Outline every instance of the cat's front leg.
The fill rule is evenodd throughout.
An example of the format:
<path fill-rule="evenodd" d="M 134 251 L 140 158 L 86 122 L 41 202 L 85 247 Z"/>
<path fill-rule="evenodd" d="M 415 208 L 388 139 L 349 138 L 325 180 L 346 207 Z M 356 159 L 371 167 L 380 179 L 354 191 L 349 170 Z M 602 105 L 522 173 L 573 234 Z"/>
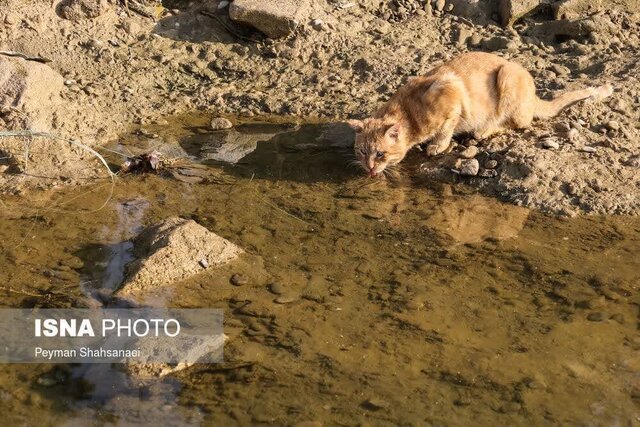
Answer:
<path fill-rule="evenodd" d="M 451 151 L 453 148 L 452 139 L 457 123 L 457 121 L 453 119 L 447 119 L 437 134 L 433 138 L 426 150 L 426 154 L 429 156 L 433 156 Z"/>

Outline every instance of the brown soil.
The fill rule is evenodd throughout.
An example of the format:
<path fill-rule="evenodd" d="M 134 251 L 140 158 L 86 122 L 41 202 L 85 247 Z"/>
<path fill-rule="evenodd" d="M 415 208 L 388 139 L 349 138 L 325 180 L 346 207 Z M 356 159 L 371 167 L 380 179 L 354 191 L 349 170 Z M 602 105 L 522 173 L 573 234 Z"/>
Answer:
<path fill-rule="evenodd" d="M 617 90 L 606 103 L 577 105 L 553 120 L 537 124 L 529 132 L 511 132 L 480 144 L 484 152 L 498 161 L 498 177 L 486 179 L 475 178 L 466 180 L 518 205 L 571 215 L 579 212 L 629 214 L 640 213 L 640 169 L 638 131 L 640 88 L 638 77 L 640 33 L 636 2 L 618 2 L 594 18 L 592 26 L 546 26 L 551 13 L 545 10 L 516 24 L 513 30 L 491 25 L 481 27 L 445 12 L 399 14 L 375 0 L 355 2 L 352 7 L 340 7 L 341 2 L 310 1 L 310 15 L 324 23 L 319 27 L 304 22 L 291 37 L 274 41 L 229 20 L 226 9 L 217 10 L 217 2 L 164 3 L 169 9 L 153 4 L 143 5 L 154 18 L 125 10 L 122 4 L 98 2 L 86 12 L 95 19 L 62 19 L 54 3 L 2 0 L 0 7 L 0 48 L 52 59 L 49 65 L 67 80 L 62 95 L 64 106 L 58 111 L 57 132 L 93 145 L 104 143 L 136 124 L 142 128 L 153 123 L 164 123 L 169 115 L 200 110 L 211 115 L 246 117 L 284 115 L 297 122 L 316 118 L 337 120 L 368 114 L 410 76 L 422 74 L 443 60 L 466 50 L 489 50 L 520 62 L 534 74 L 541 96 L 552 92 L 611 82 Z M 542 149 L 542 139 L 548 135 L 557 138 L 559 150 Z M 568 128 L 575 128 L 570 141 L 566 136 Z M 583 152 L 584 146 L 595 148 L 595 152 Z M 72 13 L 83 10 L 79 4 Z"/>

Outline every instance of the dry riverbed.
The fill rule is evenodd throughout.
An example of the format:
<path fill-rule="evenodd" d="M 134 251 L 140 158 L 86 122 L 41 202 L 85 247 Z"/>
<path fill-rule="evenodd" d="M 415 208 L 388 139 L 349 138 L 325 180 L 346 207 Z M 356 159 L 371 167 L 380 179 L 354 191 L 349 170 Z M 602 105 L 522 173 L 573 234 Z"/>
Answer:
<path fill-rule="evenodd" d="M 537 124 L 528 132 L 513 132 L 485 141 L 458 141 L 463 145 L 478 144 L 480 177 L 462 179 L 504 200 L 520 205 L 568 215 L 579 213 L 637 214 L 640 206 L 638 119 L 640 98 L 638 78 L 640 31 L 636 3 L 615 1 L 611 7 L 567 8 L 560 11 L 568 20 L 554 20 L 554 9 L 543 4 L 510 28 L 502 28 L 490 17 L 499 18 L 499 10 L 464 11 L 459 1 L 428 4 L 419 0 L 342 2 L 313 0 L 283 4 L 279 14 L 291 13 L 299 24 L 287 37 L 272 39 L 228 17 L 233 4 L 213 1 L 152 3 L 134 1 L 128 10 L 120 3 L 92 0 L 72 0 L 60 5 L 4 0 L 0 4 L 0 49 L 47 60 L 48 72 L 29 73 L 23 106 L 11 107 L 12 96 L 2 98 L 5 129 L 30 128 L 49 131 L 95 146 L 111 141 L 134 124 L 144 133 L 148 125 L 166 123 L 168 116 L 198 110 L 213 116 L 228 115 L 242 118 L 276 116 L 294 121 L 317 119 L 337 121 L 370 113 L 410 76 L 422 74 L 449 57 L 468 50 L 492 51 L 520 62 L 534 74 L 541 95 L 587 86 L 612 83 L 617 91 L 603 104 L 579 104 L 552 121 Z M 66 168 L 51 183 L 40 180 L 39 185 L 54 185 L 99 173 L 71 167 L 79 153 L 66 153 L 60 145 L 41 140 L 47 154 L 30 164 L 41 163 L 38 175 L 52 176 L 62 163 Z M 10 159 L 3 160 L 5 188 L 17 191 L 21 185 L 7 175 L 21 170 L 25 140 L 0 140 Z M 430 162 L 422 170 L 435 179 L 457 179 Z M 10 76 L 20 58 L 1 56 L 2 76 Z M 236 19 L 251 20 L 238 11 Z"/>

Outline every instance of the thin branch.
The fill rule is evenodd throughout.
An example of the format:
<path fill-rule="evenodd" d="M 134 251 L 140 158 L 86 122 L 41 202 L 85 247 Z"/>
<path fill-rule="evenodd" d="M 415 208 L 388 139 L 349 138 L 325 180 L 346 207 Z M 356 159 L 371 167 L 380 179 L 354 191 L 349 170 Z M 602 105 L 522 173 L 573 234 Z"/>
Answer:
<path fill-rule="evenodd" d="M 11 51 L 0 51 L 0 55 L 14 57 L 18 57 L 22 58 L 26 60 L 39 62 L 42 63 L 47 63 L 52 62 L 52 60 L 44 57 L 36 56 L 30 56 L 19 52 Z"/>
<path fill-rule="evenodd" d="M 77 147 L 90 153 L 94 156 L 99 159 L 106 169 L 111 181 L 111 186 L 109 196 L 99 208 L 88 212 L 97 212 L 106 206 L 111 199 L 114 191 L 116 174 L 111 170 L 103 156 L 93 149 L 77 141 L 58 136 L 54 134 L 43 132 L 27 130 L 21 131 L 0 131 L 0 137 L 42 137 L 65 142 Z M 30 143 L 28 143 L 25 150 L 25 172 L 28 159 L 28 151 Z M 96 189 L 91 189 L 87 194 L 94 190 Z M 102 188 L 103 186 L 97 187 Z"/>
<path fill-rule="evenodd" d="M 112 178 L 115 177 L 115 173 L 111 171 L 105 159 L 98 152 L 91 148 L 77 141 L 58 136 L 51 133 L 27 130 L 22 131 L 0 131 L 0 137 L 43 137 L 63 141 L 89 152 L 99 159 L 103 164 Z"/>

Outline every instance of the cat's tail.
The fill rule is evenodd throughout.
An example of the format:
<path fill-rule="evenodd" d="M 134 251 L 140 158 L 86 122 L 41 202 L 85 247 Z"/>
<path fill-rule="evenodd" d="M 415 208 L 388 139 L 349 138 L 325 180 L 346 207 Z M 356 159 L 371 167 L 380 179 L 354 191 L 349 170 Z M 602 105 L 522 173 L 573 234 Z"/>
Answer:
<path fill-rule="evenodd" d="M 613 93 L 613 87 L 609 84 L 597 87 L 590 87 L 585 89 L 566 92 L 561 94 L 550 101 L 544 100 L 538 98 L 535 103 L 534 118 L 539 119 L 547 119 L 555 116 L 565 108 L 575 103 L 586 99 L 601 100 L 609 96 Z"/>

